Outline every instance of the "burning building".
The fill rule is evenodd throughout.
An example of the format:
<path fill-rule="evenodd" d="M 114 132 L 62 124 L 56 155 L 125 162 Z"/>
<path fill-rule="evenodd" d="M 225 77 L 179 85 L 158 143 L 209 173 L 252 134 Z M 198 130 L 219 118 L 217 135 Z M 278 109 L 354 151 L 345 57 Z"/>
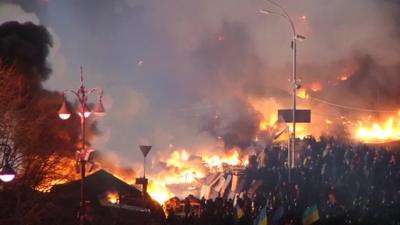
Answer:
<path fill-rule="evenodd" d="M 108 172 L 104 170 L 99 170 L 86 177 L 85 182 L 85 193 L 87 206 L 85 207 L 87 219 L 96 224 L 109 224 L 113 223 L 122 224 L 136 224 L 139 222 L 142 224 L 160 223 L 164 218 L 163 210 L 158 203 L 154 201 L 149 195 L 143 195 L 141 191 L 119 179 Z M 74 220 L 76 215 L 73 212 L 77 213 L 77 209 L 79 205 L 79 194 L 81 182 L 80 180 L 54 186 L 51 190 L 50 194 L 55 205 L 62 205 L 63 216 L 69 220 Z"/>

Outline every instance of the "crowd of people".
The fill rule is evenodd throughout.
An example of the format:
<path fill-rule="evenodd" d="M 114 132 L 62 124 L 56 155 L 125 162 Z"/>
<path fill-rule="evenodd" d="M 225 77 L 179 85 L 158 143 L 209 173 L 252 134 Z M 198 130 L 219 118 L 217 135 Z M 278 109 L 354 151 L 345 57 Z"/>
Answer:
<path fill-rule="evenodd" d="M 322 137 L 317 141 L 312 136 L 301 141 L 302 148 L 297 155 L 296 166 L 291 170 L 290 183 L 288 183 L 287 154 L 287 148 L 280 146 L 272 146 L 266 149 L 267 163 L 263 166 L 250 164 L 244 172 L 248 189 L 252 180 L 264 180 L 263 185 L 257 189 L 256 193 L 250 196 L 244 192 L 232 199 L 221 196 L 210 200 L 201 199 L 198 209 L 195 210 L 188 200 L 185 201 L 184 216 L 177 216 L 173 210 L 169 210 L 166 223 L 170 225 L 191 224 L 202 225 L 257 224 L 262 211 L 265 210 L 268 224 L 373 224 L 400 225 L 400 150 L 357 144 Z M 312 209 L 310 214 L 306 214 Z"/>

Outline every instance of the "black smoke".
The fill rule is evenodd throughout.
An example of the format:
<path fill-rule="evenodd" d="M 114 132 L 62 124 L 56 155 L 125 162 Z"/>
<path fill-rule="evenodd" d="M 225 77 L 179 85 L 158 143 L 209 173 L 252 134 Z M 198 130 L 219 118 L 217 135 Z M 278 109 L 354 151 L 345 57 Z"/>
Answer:
<path fill-rule="evenodd" d="M 243 87 L 261 76 L 263 64 L 255 53 L 252 44 L 250 33 L 242 23 L 238 22 L 226 22 L 211 36 L 205 37 L 193 54 L 195 64 L 201 73 L 195 78 L 197 83 L 200 94 L 211 100 L 212 110 L 200 118 L 199 122 L 201 131 L 208 131 L 214 138 L 222 138 L 227 149 L 237 147 L 244 149 L 250 146 L 254 141 L 262 115 L 254 109 L 243 95 L 247 90 Z"/>
<path fill-rule="evenodd" d="M 14 64 L 20 73 L 24 75 L 27 79 L 31 81 L 33 85 L 39 87 L 43 81 L 48 80 L 51 70 L 47 62 L 47 57 L 49 53 L 49 49 L 52 45 L 52 38 L 48 31 L 45 27 L 36 25 L 30 22 L 21 24 L 21 23 L 15 21 L 12 21 L 1 24 L 0 28 L 0 57 L 2 60 L 3 65 L 10 66 Z"/>
<path fill-rule="evenodd" d="M 242 99 L 236 98 L 234 99 L 228 99 L 222 100 L 216 108 L 216 111 L 204 115 L 199 122 L 201 129 L 210 133 L 215 137 L 223 140 L 225 149 L 231 149 L 234 147 L 238 147 L 242 149 L 245 149 L 254 143 L 254 139 L 257 133 L 259 126 L 258 126 L 263 116 L 258 112 L 247 102 Z"/>

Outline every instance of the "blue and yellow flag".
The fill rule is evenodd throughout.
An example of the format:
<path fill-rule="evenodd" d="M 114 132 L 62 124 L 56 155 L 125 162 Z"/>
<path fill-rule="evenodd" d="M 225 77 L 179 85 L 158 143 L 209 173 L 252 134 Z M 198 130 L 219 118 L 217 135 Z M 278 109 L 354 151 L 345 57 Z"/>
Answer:
<path fill-rule="evenodd" d="M 302 218 L 303 225 L 310 225 L 314 223 L 320 219 L 320 218 L 317 206 L 315 205 L 312 206 L 307 208 L 304 213 L 303 216 L 303 220 Z"/>
<path fill-rule="evenodd" d="M 254 222 L 254 225 L 267 225 L 268 223 L 268 221 L 266 211 L 266 207 L 264 207 L 260 212 L 260 213 L 257 217 Z"/>

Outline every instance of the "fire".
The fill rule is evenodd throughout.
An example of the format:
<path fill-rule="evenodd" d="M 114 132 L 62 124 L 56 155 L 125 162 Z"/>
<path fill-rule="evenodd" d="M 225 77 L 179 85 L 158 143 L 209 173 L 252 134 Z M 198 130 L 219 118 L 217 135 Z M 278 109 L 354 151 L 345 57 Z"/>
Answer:
<path fill-rule="evenodd" d="M 381 122 L 359 121 L 356 128 L 355 133 L 355 138 L 362 141 L 367 143 L 376 142 L 385 142 L 389 141 L 400 140 L 400 117 L 396 118 L 392 116 Z"/>
<path fill-rule="evenodd" d="M 300 98 L 304 99 L 308 99 L 309 97 L 309 96 L 306 90 L 305 89 L 301 89 L 297 91 L 297 96 Z"/>
<path fill-rule="evenodd" d="M 239 150 L 235 149 L 228 151 L 212 151 L 202 150 L 200 156 L 185 149 L 181 149 L 172 151 L 168 158 L 159 160 L 165 162 L 166 168 L 162 171 L 154 175 L 150 175 L 148 191 L 151 197 L 161 204 L 173 197 L 181 194 L 185 195 L 199 191 L 201 180 L 205 178 L 209 171 L 214 170 L 222 170 L 225 165 L 235 166 L 242 165 L 246 165 L 247 161 L 243 160 Z M 178 187 L 178 193 L 175 193 L 174 187 Z"/>
<path fill-rule="evenodd" d="M 345 81 L 349 79 L 349 77 L 353 75 L 358 69 L 357 65 L 353 64 L 349 64 L 351 65 L 348 65 L 342 69 L 341 70 L 338 77 L 336 78 L 341 81 Z"/>
<path fill-rule="evenodd" d="M 312 84 L 311 82 L 310 88 L 313 92 L 317 92 L 322 91 L 323 87 L 322 89 L 322 84 L 318 82 L 313 82 Z"/>
<path fill-rule="evenodd" d="M 262 120 L 259 125 L 259 129 L 260 131 L 264 131 L 268 129 L 268 125 L 269 125 L 268 121 L 264 120 Z"/>
<path fill-rule="evenodd" d="M 49 157 L 48 162 L 49 160 L 49 165 L 52 165 L 53 175 L 52 177 L 48 179 L 44 179 L 42 183 L 35 189 L 42 192 L 49 192 L 54 185 L 56 185 L 66 183 L 70 181 L 76 180 L 80 178 L 79 174 L 75 172 L 75 160 L 71 158 L 58 156 L 57 155 L 53 155 Z"/>
<path fill-rule="evenodd" d="M 278 118 L 276 117 L 278 117 L 276 113 L 274 113 L 269 115 L 269 120 L 264 119 L 260 121 L 259 127 L 259 131 L 265 131 L 272 127 L 274 127 L 276 122 L 277 122 Z"/>
<path fill-rule="evenodd" d="M 310 135 L 309 129 L 307 129 L 308 127 L 307 125 L 299 123 L 296 123 L 296 138 L 298 138 L 302 139 L 308 135 Z M 290 124 L 289 126 L 289 131 L 292 132 L 293 132 L 293 128 Z"/>
<path fill-rule="evenodd" d="M 203 159 L 209 168 L 215 167 L 222 168 L 222 165 L 225 164 L 234 166 L 237 165 L 241 165 L 242 160 L 240 159 L 238 150 L 233 150 L 228 154 L 224 156 L 215 155 L 209 156 L 204 156 Z"/>
<path fill-rule="evenodd" d="M 161 205 L 168 200 L 173 197 L 173 195 L 166 186 L 166 184 L 162 182 L 158 182 L 158 181 L 153 180 L 149 182 L 148 187 L 148 191 L 149 195 Z"/>
<path fill-rule="evenodd" d="M 327 120 L 326 118 L 325 123 L 329 125 L 333 123 L 333 121 L 328 119 Z"/>
<path fill-rule="evenodd" d="M 119 204 L 119 196 L 118 192 L 108 192 L 107 195 L 107 201 L 113 204 Z"/>

